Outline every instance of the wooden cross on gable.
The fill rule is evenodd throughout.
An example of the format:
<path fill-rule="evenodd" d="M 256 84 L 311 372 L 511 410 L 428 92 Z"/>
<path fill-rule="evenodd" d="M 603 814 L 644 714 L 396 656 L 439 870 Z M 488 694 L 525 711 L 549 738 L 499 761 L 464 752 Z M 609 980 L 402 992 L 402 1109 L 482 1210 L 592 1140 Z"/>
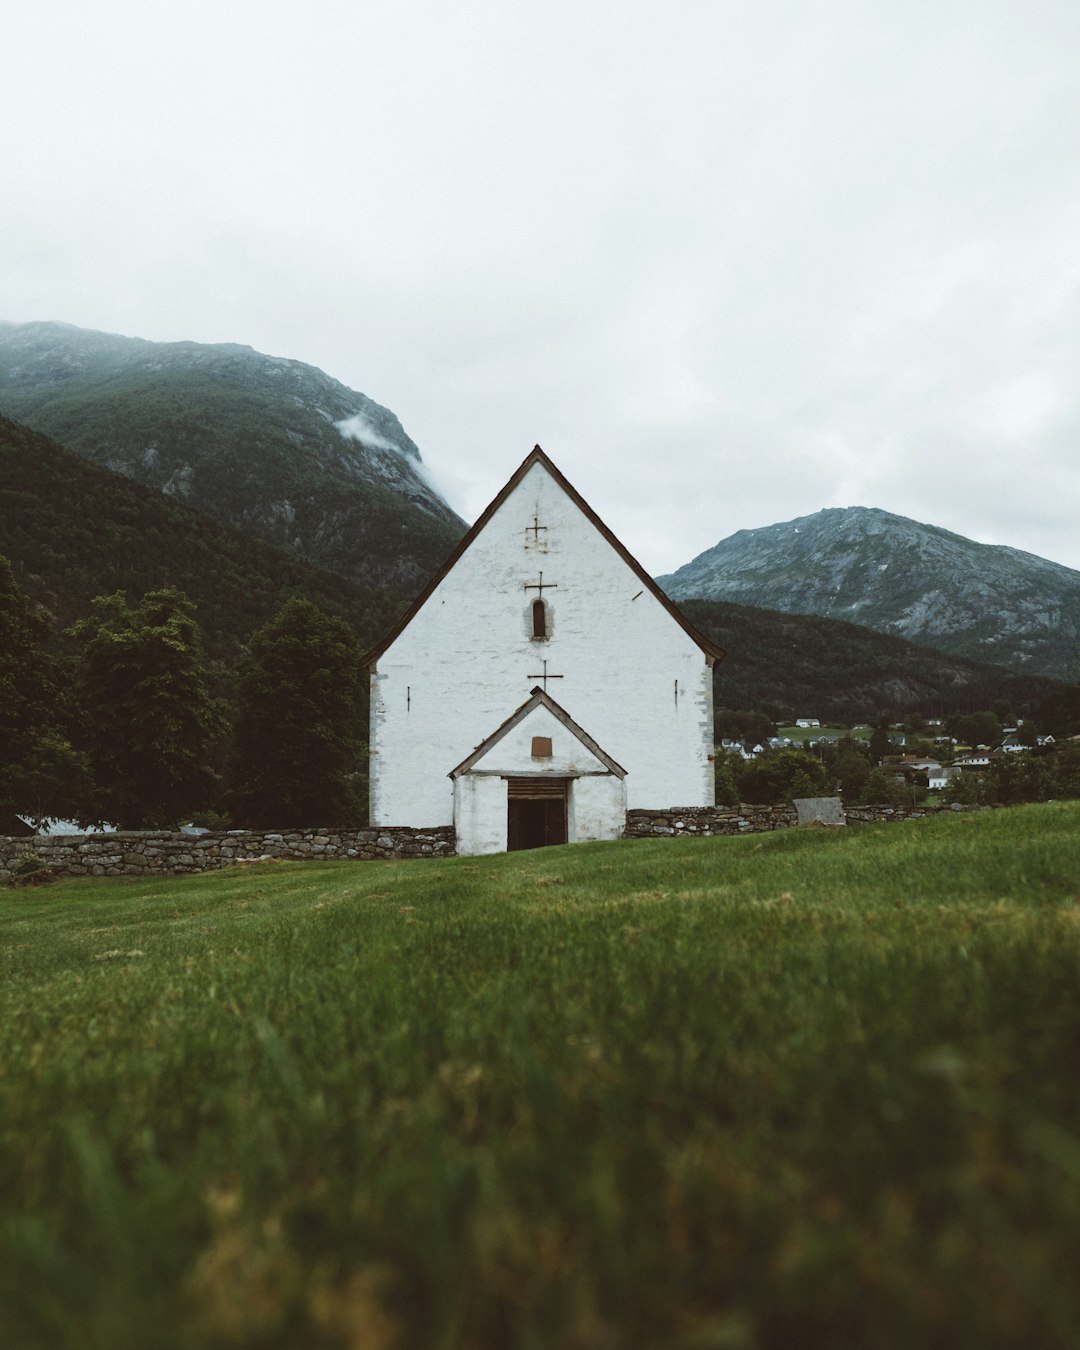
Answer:
<path fill-rule="evenodd" d="M 547 684 L 548 680 L 561 679 L 565 677 L 560 674 L 551 674 L 548 670 L 548 660 L 543 660 L 543 674 L 527 675 L 528 680 L 541 680 L 543 683 L 544 691 L 547 692 Z"/>
<path fill-rule="evenodd" d="M 537 589 L 541 599 L 545 589 L 553 589 L 558 587 L 558 583 L 543 583 L 543 572 L 540 570 L 538 583 L 524 583 L 525 590 L 532 589 Z"/>
<path fill-rule="evenodd" d="M 534 515 L 534 520 L 532 525 L 526 527 L 525 532 L 526 535 L 532 534 L 534 543 L 539 543 L 539 533 L 542 531 L 547 532 L 548 527 L 539 525 L 538 515 Z"/>

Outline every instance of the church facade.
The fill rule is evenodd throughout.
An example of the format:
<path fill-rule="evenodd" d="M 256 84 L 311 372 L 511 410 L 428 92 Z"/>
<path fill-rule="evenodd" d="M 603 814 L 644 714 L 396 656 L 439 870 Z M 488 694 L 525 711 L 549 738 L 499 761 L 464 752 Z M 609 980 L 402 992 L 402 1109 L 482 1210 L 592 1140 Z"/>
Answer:
<path fill-rule="evenodd" d="M 696 632 L 538 446 L 522 463 L 387 639 L 367 657 L 371 682 L 371 821 L 373 825 L 455 826 L 459 855 L 620 837 L 627 809 L 713 805 L 712 667 L 723 651 Z"/>

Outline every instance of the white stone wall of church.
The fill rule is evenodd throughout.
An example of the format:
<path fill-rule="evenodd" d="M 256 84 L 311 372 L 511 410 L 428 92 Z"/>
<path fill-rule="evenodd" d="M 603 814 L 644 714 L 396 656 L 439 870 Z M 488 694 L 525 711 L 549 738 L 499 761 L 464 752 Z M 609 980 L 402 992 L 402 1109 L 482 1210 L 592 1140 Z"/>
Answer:
<path fill-rule="evenodd" d="M 516 726 L 511 729 L 475 763 L 474 768 L 486 772 L 497 772 L 513 776 L 544 774 L 562 777 L 607 772 L 607 765 L 595 755 L 548 709 L 539 704 Z M 550 757 L 534 759 L 531 752 L 533 737 L 551 738 L 552 752 Z"/>
<path fill-rule="evenodd" d="M 626 822 L 626 795 L 624 782 L 613 775 L 599 777 L 581 777 L 571 784 L 568 814 L 568 837 L 570 842 L 583 842 L 621 838 Z"/>
<path fill-rule="evenodd" d="M 548 692 L 625 770 L 628 807 L 712 804 L 712 724 L 711 673 L 703 653 L 539 463 L 533 467 L 382 657 L 372 677 L 372 820 L 379 824 L 441 824 L 453 821 L 453 790 L 447 774 L 521 705 L 548 670 Z M 551 637 L 532 639 L 532 603 L 542 570 Z M 542 529 L 526 533 L 536 520 Z"/>
<path fill-rule="evenodd" d="M 457 807 L 457 823 L 456 850 L 459 856 L 466 856 L 502 852 L 507 848 L 507 784 L 505 779 L 495 775 L 463 775 L 455 781 L 453 789 Z"/>

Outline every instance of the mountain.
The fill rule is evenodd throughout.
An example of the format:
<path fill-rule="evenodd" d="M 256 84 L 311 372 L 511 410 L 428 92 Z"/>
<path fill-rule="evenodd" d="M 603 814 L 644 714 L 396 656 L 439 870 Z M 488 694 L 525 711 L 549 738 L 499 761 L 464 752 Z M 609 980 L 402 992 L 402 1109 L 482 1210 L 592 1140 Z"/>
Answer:
<path fill-rule="evenodd" d="M 309 563 L 143 485 L 82 459 L 40 434 L 0 416 L 0 553 L 11 559 L 21 588 L 66 626 L 88 614 L 92 596 L 123 589 L 132 600 L 151 588 L 175 584 L 194 600 L 209 654 L 224 667 L 233 667 L 247 638 L 293 595 L 305 596 L 351 622 L 365 645 L 373 645 L 401 613 L 403 597 L 391 590 L 361 585 Z M 960 660 L 849 624 L 715 602 L 687 601 L 682 609 L 702 632 L 728 650 L 714 681 L 718 706 L 778 710 L 787 707 L 806 715 L 852 721 L 874 717 L 884 710 L 914 708 L 927 712 L 981 709 L 1002 698 L 1017 707 L 1039 703 L 1062 686 Z"/>
<path fill-rule="evenodd" d="M 85 457 L 346 576 L 416 590 L 464 532 L 464 525 L 427 480 L 418 450 L 393 413 L 309 365 L 230 344 L 161 343 L 80 329 L 60 323 L 0 324 L 0 413 L 43 433 Z"/>
<path fill-rule="evenodd" d="M 762 710 L 783 721 L 792 716 L 818 717 L 823 721 L 855 722 L 875 720 L 881 715 L 916 711 L 926 716 L 988 709 L 995 701 L 1003 701 L 1019 714 L 1035 710 L 1066 689 L 1059 682 L 1039 676 L 1014 674 L 999 666 L 970 661 L 843 621 L 789 614 L 720 601 L 686 600 L 679 607 L 699 631 L 726 650 L 725 659 L 715 668 L 714 701 L 717 707 Z"/>
<path fill-rule="evenodd" d="M 1015 549 L 980 544 L 948 531 L 874 508 L 833 508 L 770 527 L 736 532 L 670 575 L 657 579 L 666 592 L 679 602 L 690 597 L 729 601 L 792 613 L 841 619 L 958 655 L 1028 673 L 1066 679 L 1080 678 L 1080 572 Z"/>
<path fill-rule="evenodd" d="M 403 603 L 394 593 L 366 586 L 324 570 L 164 495 L 80 458 L 36 432 L 0 417 L 0 553 L 12 561 L 19 585 L 32 600 L 52 611 L 63 627 L 88 614 L 92 597 L 124 589 L 132 601 L 148 590 L 175 584 L 195 602 L 209 655 L 225 665 L 233 665 L 251 632 L 271 618 L 288 598 L 300 595 L 349 620 L 365 644 L 373 644 L 399 614 Z"/>

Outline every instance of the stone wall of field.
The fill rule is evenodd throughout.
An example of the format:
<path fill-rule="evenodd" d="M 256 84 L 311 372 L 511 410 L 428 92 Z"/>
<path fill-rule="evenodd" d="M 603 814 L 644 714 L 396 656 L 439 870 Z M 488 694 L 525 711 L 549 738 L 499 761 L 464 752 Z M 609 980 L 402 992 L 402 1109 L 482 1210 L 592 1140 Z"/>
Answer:
<path fill-rule="evenodd" d="M 798 824 L 798 812 L 795 806 L 758 806 L 743 803 L 736 807 L 719 807 L 628 811 L 624 838 L 707 836 L 731 835 L 762 832 L 792 827 Z M 838 809 L 836 824 L 882 823 L 944 814 L 994 809 L 986 806 L 931 804 L 912 807 L 864 806 Z M 839 805 L 839 799 L 811 799 L 815 802 L 836 801 Z"/>
<path fill-rule="evenodd" d="M 60 836 L 0 837 L 0 885 L 9 881 L 21 855 L 34 854 L 57 876 L 112 876 L 198 873 L 237 864 L 273 859 L 305 860 L 322 859 L 376 860 L 455 856 L 455 833 L 453 827 L 421 828 L 399 826 L 340 831 L 325 829 L 270 832 L 232 831 L 198 835 L 160 831 Z M 795 807 L 742 804 L 738 806 L 627 811 L 624 838 L 719 836 L 766 832 L 797 826 L 799 816 Z M 896 821 L 953 812 L 994 809 L 984 806 L 930 804 L 916 807 L 862 806 L 841 812 L 846 825 Z"/>
<path fill-rule="evenodd" d="M 627 820 L 624 838 L 683 836 L 715 836 L 762 832 L 792 827 L 798 822 L 795 807 L 741 804 L 737 807 L 706 807 L 653 810 L 636 809 L 627 811 Z"/>
<path fill-rule="evenodd" d="M 33 853 L 58 876 L 111 876 L 197 873 L 236 864 L 277 858 L 295 860 L 330 859 L 372 860 L 454 856 L 454 828 L 379 827 L 349 831 L 319 830 L 264 832 L 239 831 L 215 832 L 198 835 L 159 831 L 60 836 L 40 835 L 23 838 L 0 837 L 0 883 L 9 879 L 21 855 Z"/>

